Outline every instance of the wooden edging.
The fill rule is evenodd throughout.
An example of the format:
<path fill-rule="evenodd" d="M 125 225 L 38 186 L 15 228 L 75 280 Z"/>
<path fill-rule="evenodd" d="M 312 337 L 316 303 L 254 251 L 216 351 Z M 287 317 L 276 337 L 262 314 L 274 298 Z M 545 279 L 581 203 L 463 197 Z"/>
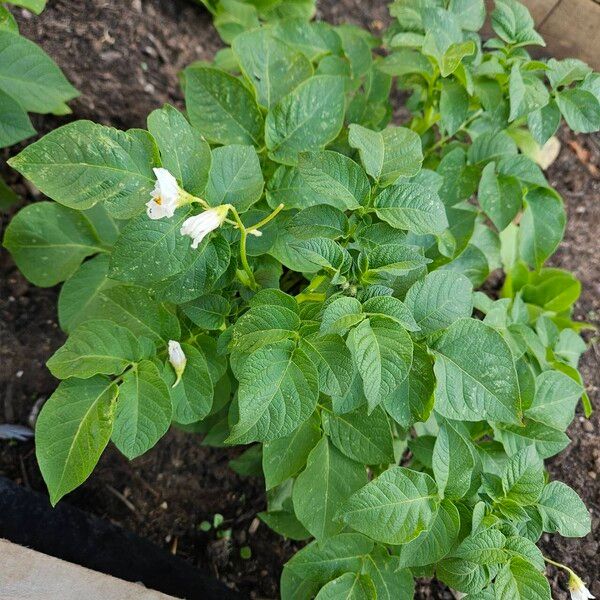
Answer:
<path fill-rule="evenodd" d="M 174 597 L 79 566 L 0 539 L 0 600 L 47 600 L 52 599 L 73 600 L 174 600 Z"/>

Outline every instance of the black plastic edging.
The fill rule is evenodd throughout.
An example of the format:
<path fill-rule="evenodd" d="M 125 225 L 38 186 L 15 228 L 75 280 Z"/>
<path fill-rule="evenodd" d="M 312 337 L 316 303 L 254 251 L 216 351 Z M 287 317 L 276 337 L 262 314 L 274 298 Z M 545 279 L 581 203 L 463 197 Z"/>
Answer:
<path fill-rule="evenodd" d="M 0 537 L 43 553 L 131 582 L 142 582 L 146 587 L 187 600 L 242 600 L 242 596 L 232 591 L 220 582 L 150 542 L 122 528 L 86 513 L 62 501 L 55 509 L 51 507 L 46 496 L 26 489 L 5 478 L 0 476 Z"/>

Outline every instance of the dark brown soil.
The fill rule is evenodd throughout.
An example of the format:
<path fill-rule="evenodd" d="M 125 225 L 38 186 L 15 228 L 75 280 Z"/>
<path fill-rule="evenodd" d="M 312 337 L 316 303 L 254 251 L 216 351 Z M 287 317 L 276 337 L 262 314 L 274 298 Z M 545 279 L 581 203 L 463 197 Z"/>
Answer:
<path fill-rule="evenodd" d="M 280 567 L 295 549 L 255 520 L 255 514 L 264 507 L 263 482 L 234 475 L 226 463 L 240 451 L 205 448 L 196 437 L 172 430 L 150 453 L 130 463 L 113 449 L 108 449 L 90 480 L 68 498 L 69 502 L 140 534 L 208 570 L 233 587 L 253 597 L 277 598 Z M 122 128 L 144 126 L 147 113 L 166 102 L 182 105 L 176 73 L 194 60 L 211 58 L 221 44 L 204 10 L 180 0 L 50 0 L 48 9 L 39 18 L 15 9 L 23 33 L 43 46 L 58 62 L 83 95 L 72 103 L 73 116 L 36 118 L 36 126 L 43 133 L 73 118 L 87 118 Z M 33 288 L 18 272 L 5 250 L 0 256 L 0 422 L 25 424 L 57 385 L 43 364 L 64 339 L 56 323 L 56 289 Z M 547 175 L 568 203 L 569 217 L 567 235 L 552 263 L 576 271 L 585 289 L 577 308 L 577 317 L 600 325 L 600 180 L 596 169 L 600 168 L 600 136 L 576 136 L 562 132 L 563 151 Z M 591 584 L 592 593 L 600 597 L 600 531 L 600 418 L 596 412 L 590 422 L 578 417 L 570 429 L 573 444 L 549 465 L 552 477 L 565 481 L 580 493 L 593 513 L 594 532 L 582 540 L 564 540 L 557 536 L 544 540 L 545 553 L 572 566 Z M 379 32 L 387 20 L 386 1 L 328 0 L 320 2 L 320 16 L 332 22 L 355 22 Z M 33 443 L 0 442 L 0 474 L 36 490 L 45 490 L 35 459 Z M 590 337 L 591 347 L 583 359 L 583 371 L 591 398 L 598 405 L 600 382 L 597 339 Z M 4 163 L 7 151 L 0 155 L 0 172 L 28 202 L 37 199 L 37 192 L 24 184 Z M 452 599 L 452 594 L 426 582 L 419 586 L 418 599 Z M 225 520 L 219 531 L 232 530 L 229 537 L 199 528 L 202 521 L 212 521 L 215 514 L 222 514 Z M 567 598 L 564 578 L 553 573 L 555 599 Z M 250 546 L 252 558 L 241 559 L 240 548 Z M 576 142 L 581 159 L 567 143 Z"/>

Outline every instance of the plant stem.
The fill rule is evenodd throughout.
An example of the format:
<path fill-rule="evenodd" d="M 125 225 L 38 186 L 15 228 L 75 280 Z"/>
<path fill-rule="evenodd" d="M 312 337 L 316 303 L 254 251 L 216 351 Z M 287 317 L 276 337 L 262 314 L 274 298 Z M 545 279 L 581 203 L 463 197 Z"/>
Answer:
<path fill-rule="evenodd" d="M 557 562 L 545 556 L 543 556 L 545 562 L 546 562 L 558 568 L 566 571 L 571 575 L 576 576 L 575 572 L 564 564 Z"/>
<path fill-rule="evenodd" d="M 280 204 L 272 213 L 254 225 L 247 228 L 243 223 L 236 209 L 233 205 L 228 205 L 229 210 L 232 214 L 234 218 L 234 223 L 240 231 L 240 258 L 243 269 L 247 276 L 249 281 L 249 287 L 255 291 L 259 288 L 247 258 L 247 242 L 248 234 L 259 229 L 275 218 L 280 211 L 284 208 L 284 204 Z"/>
<path fill-rule="evenodd" d="M 233 215 L 238 228 L 240 232 L 240 257 L 243 268 L 248 278 L 251 289 L 256 290 L 258 289 L 258 285 L 254 277 L 254 275 L 247 258 L 247 241 L 248 231 L 245 227 L 236 209 L 230 204 L 229 209 Z"/>
<path fill-rule="evenodd" d="M 314 278 L 302 292 L 295 297 L 298 303 L 314 300 L 315 301 L 325 301 L 325 293 L 314 293 L 327 278 L 327 275 L 321 275 Z"/>
<path fill-rule="evenodd" d="M 251 227 L 247 228 L 247 232 L 255 231 L 263 227 L 267 224 L 279 214 L 284 207 L 283 202 L 276 207 L 272 213 Z"/>
<path fill-rule="evenodd" d="M 444 136 L 441 138 L 432 146 L 424 153 L 426 157 L 436 150 L 442 146 L 451 139 L 459 132 L 463 130 L 475 119 L 482 114 L 483 110 L 479 109 L 472 115 L 467 119 L 466 119 L 456 132 L 452 135 Z"/>

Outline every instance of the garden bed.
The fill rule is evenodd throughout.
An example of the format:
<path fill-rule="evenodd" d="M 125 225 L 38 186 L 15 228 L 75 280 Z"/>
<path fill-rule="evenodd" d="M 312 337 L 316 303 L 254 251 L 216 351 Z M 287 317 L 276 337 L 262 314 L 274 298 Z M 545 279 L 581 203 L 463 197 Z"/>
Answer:
<path fill-rule="evenodd" d="M 280 567 L 294 551 L 294 544 L 284 541 L 256 520 L 254 515 L 265 507 L 262 482 L 237 476 L 228 467 L 228 460 L 239 452 L 203 447 L 199 438 L 172 430 L 153 450 L 131 463 L 113 449 L 108 450 L 88 482 L 68 497 L 68 502 L 125 527 L 204 568 L 234 588 L 252 597 L 276 598 Z M 29 18 L 17 10 L 21 31 L 51 54 L 83 95 L 73 103 L 73 117 L 36 119 L 36 127 L 43 133 L 72 118 L 87 118 L 120 128 L 144 126 L 147 113 L 165 102 L 183 105 L 176 72 L 194 60 L 210 58 L 221 45 L 208 16 L 199 8 L 175 0 L 54 0 L 40 17 Z M 64 339 L 56 321 L 56 290 L 35 288 L 21 276 L 4 250 L 0 260 L 0 421 L 26 424 L 35 407 L 51 394 L 57 384 L 43 365 Z M 600 245 L 597 232 L 600 221 L 600 136 L 575 136 L 562 134 L 563 151 L 547 173 L 549 181 L 562 195 L 568 206 L 567 235 L 551 263 L 574 271 L 582 281 L 584 290 L 576 311 L 576 318 L 600 324 Z M 581 540 L 550 537 L 543 544 L 548 554 L 567 563 L 591 584 L 591 593 L 600 596 L 600 581 L 594 581 L 600 571 L 600 418 L 597 411 L 589 422 L 577 418 L 569 431 L 573 444 L 549 464 L 551 475 L 575 488 L 592 511 L 593 533 Z M 33 443 L 3 443 L 0 447 L 0 474 L 39 491 L 45 489 L 35 459 Z M 357 0 L 320 1 L 321 17 L 333 22 L 352 21 L 369 27 L 376 32 L 383 27 L 387 15 L 386 2 L 361 2 Z M 582 360 L 582 369 L 593 403 L 599 406 L 600 370 L 598 366 L 598 346 L 594 343 Z M 37 194 L 2 163 L 1 172 L 27 202 L 37 200 Z M 422 584 L 418 598 L 451 598 L 448 592 Z M 554 598 L 566 598 L 564 576 L 554 577 Z M 202 522 L 212 522 L 216 513 L 225 517 L 219 530 L 203 531 Z M 252 550 L 251 558 L 242 558 L 239 551 L 246 546 Z"/>

